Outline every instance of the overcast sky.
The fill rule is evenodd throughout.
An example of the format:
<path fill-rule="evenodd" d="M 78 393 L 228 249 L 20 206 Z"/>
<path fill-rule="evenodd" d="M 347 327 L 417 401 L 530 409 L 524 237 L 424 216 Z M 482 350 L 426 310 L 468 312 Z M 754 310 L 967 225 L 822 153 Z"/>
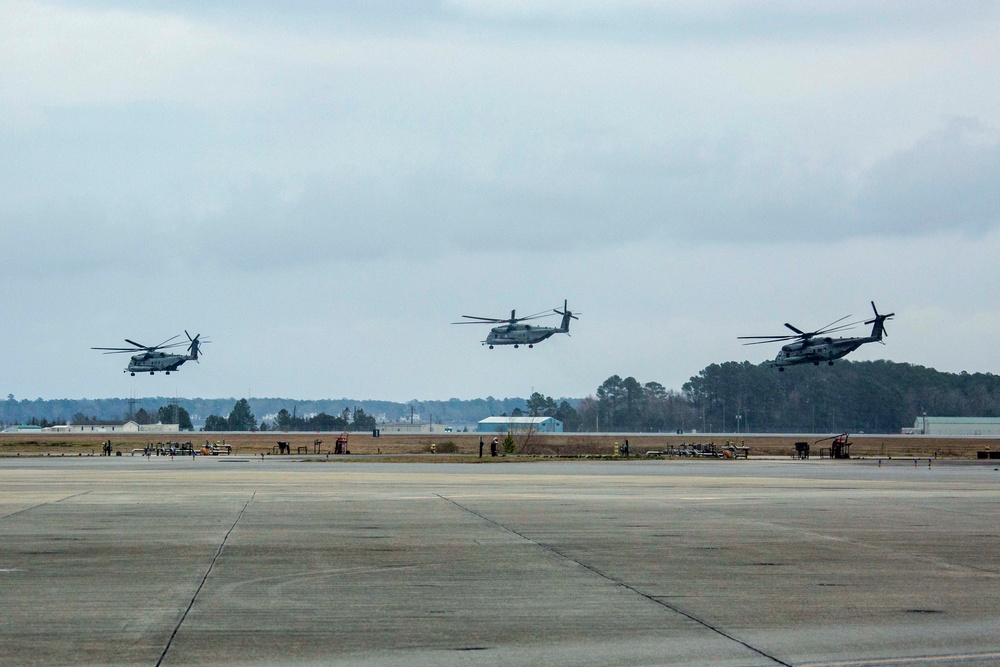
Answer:
<path fill-rule="evenodd" d="M 677 388 L 709 363 L 772 358 L 777 345 L 743 347 L 737 335 L 782 334 L 784 321 L 812 330 L 844 315 L 869 316 L 869 301 L 897 314 L 885 345 L 867 345 L 849 357 L 915 363 L 945 371 L 1000 372 L 1000 3 L 991 0 L 942 2 L 654 0 L 297 2 L 129 1 L 32 2 L 0 0 L 0 274 L 3 283 L 0 393 L 29 398 L 177 395 L 410 400 L 522 395 L 585 396 L 614 373 Z M 557 336 L 530 350 L 480 346 L 489 327 L 451 326 L 462 315 L 500 316 L 562 306 L 583 312 L 570 337 Z M 167 377 L 125 375 L 126 355 L 106 356 L 88 349 L 133 339 L 150 345 L 186 330 L 211 337 L 203 360 Z"/>

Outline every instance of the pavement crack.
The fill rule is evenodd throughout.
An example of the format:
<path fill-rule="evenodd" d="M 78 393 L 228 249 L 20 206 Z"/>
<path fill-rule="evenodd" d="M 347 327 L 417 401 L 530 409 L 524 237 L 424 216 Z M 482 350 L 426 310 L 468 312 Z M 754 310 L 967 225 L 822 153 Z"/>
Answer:
<path fill-rule="evenodd" d="M 5 519 L 13 517 L 47 505 L 60 503 L 70 499 L 86 495 L 90 493 L 90 491 L 85 491 L 83 492 L 77 493 L 54 500 L 48 501 L 31 506 L 2 516 L 0 519 Z"/>
<path fill-rule="evenodd" d="M 667 609 L 692 621 L 718 635 L 732 642 L 736 643 L 761 656 L 779 665 L 786 667 L 795 667 L 790 663 L 786 662 L 730 634 L 718 627 L 657 597 L 643 592 L 631 585 L 604 572 L 595 567 L 563 553 L 554 547 L 531 538 L 495 520 L 489 518 L 449 498 L 435 493 L 439 498 L 480 519 L 506 532 L 510 533 L 563 559 L 584 568 L 597 576 L 622 588 L 642 597 L 648 601 Z"/>
<path fill-rule="evenodd" d="M 250 503 L 255 498 L 255 491 L 245 504 L 238 514 L 234 522 L 224 536 L 216 553 L 209 565 L 202 579 L 194 593 L 187 607 L 176 625 L 167 642 L 156 664 L 159 667 L 163 662 L 172 644 L 187 616 L 193 607 L 198 596 L 203 588 L 215 565 L 221 555 L 230 535 L 236 527 Z"/>

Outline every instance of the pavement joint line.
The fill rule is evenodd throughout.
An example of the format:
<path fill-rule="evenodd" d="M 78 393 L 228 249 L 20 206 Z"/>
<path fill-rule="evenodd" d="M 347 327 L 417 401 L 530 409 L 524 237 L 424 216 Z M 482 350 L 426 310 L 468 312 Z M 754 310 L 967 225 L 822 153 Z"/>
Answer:
<path fill-rule="evenodd" d="M 796 667 L 734 636 L 696 616 L 647 593 L 642 592 L 633 586 L 611 576 L 594 567 L 565 554 L 550 545 L 535 540 L 499 522 L 489 518 L 447 497 L 435 494 L 440 498 L 454 505 L 460 509 L 479 518 L 484 521 L 495 526 L 545 550 L 561 558 L 577 565 L 604 579 L 649 601 L 682 616 L 723 637 L 728 640 L 741 645 L 759 655 L 784 667 Z"/>
<path fill-rule="evenodd" d="M 54 500 L 52 500 L 37 504 L 0 517 L 0 520 L 5 519 L 19 515 L 37 508 L 52 504 L 57 504 L 70 499 L 89 494 L 91 491 L 84 491 L 79 493 L 78 493 Z"/>
<path fill-rule="evenodd" d="M 238 514 L 233 524 L 224 536 L 216 553 L 209 565 L 206 572 L 194 593 L 187 607 L 176 625 L 167 642 L 155 666 L 160 667 L 182 625 L 200 593 L 217 561 L 221 555 L 230 535 L 236 527 L 250 503 L 254 499 L 256 492 L 253 492 L 251 496 Z"/>

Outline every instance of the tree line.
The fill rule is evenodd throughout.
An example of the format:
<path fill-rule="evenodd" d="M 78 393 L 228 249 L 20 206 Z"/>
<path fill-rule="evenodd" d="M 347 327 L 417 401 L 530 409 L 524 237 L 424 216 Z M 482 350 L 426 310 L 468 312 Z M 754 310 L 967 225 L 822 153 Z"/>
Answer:
<path fill-rule="evenodd" d="M 156 411 L 148 411 L 144 408 L 140 408 L 132 415 L 126 415 L 125 420 L 119 419 L 115 420 L 101 419 L 94 415 L 88 416 L 81 412 L 76 412 L 70 423 L 74 425 L 117 425 L 128 419 L 141 425 L 156 424 L 177 424 L 180 430 L 194 430 L 190 415 L 186 409 L 173 402 L 168 405 L 160 406 Z"/>
<path fill-rule="evenodd" d="M 894 433 L 913 424 L 919 415 L 1000 417 L 1000 376 L 989 373 L 946 373 L 921 366 L 883 361 L 841 361 L 832 366 L 797 365 L 780 372 L 765 363 L 731 362 L 710 365 L 686 382 L 680 391 L 669 390 L 656 381 L 641 383 L 633 377 L 611 376 L 576 407 L 582 431 L 627 432 L 715 432 L 738 433 L 848 432 Z"/>
<path fill-rule="evenodd" d="M 257 415 L 258 427 L 261 421 L 272 422 L 283 408 L 295 415 L 328 415 L 334 418 L 340 416 L 345 405 L 359 408 L 379 422 L 408 422 L 412 417 L 416 422 L 453 423 L 473 423 L 485 417 L 525 408 L 525 399 L 521 397 L 495 398 L 491 396 L 485 398 L 398 402 L 377 400 L 333 399 L 247 398 L 251 412 Z M 31 423 L 53 425 L 69 423 L 78 415 L 111 423 L 121 423 L 142 411 L 151 416 L 158 415 L 160 407 L 175 403 L 186 411 L 194 424 L 199 427 L 211 415 L 227 417 L 236 402 L 237 398 L 185 398 L 163 397 L 84 399 L 17 399 L 9 393 L 6 400 L 0 399 L 0 426 Z M 565 399 L 574 405 L 578 399 Z"/>
<path fill-rule="evenodd" d="M 287 399 L 229 399 L 97 399 L 17 400 L 11 395 L 0 401 L 0 424 L 34 424 L 43 426 L 67 423 L 70 414 L 73 421 L 118 419 L 120 424 L 136 404 L 141 407 L 131 415 L 137 420 L 187 425 L 199 422 L 198 414 L 207 414 L 205 430 L 360 431 L 376 428 L 376 416 L 405 422 L 411 413 L 420 421 L 471 423 L 492 415 L 552 416 L 563 422 L 565 431 L 604 432 L 811 432 L 898 432 L 922 415 L 1000 417 L 1000 377 L 989 373 L 947 373 L 916 365 L 886 361 L 839 361 L 833 366 L 794 365 L 779 373 L 773 366 L 745 362 L 710 364 L 676 391 L 656 381 L 641 382 L 633 377 L 610 376 L 586 399 L 555 399 L 535 391 L 530 398 L 484 399 L 394 403 L 378 401 L 352 401 L 354 409 L 341 408 L 348 400 L 302 401 Z M 370 406 L 391 412 L 372 413 Z"/>
<path fill-rule="evenodd" d="M 205 419 L 204 431 L 370 431 L 377 428 L 376 419 L 357 407 L 352 410 L 346 407 L 337 415 L 330 415 L 323 412 L 305 417 L 298 417 L 294 408 L 291 413 L 285 408 L 280 409 L 274 419 L 257 422 L 247 399 L 239 399 L 227 417 L 212 414 Z"/>

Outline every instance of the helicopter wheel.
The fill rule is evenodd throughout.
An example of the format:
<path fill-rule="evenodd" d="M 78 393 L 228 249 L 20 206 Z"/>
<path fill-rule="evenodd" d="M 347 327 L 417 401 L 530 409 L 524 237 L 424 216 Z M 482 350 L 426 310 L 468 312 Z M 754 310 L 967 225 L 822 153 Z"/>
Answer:
<path fill-rule="evenodd" d="M 489 349 L 494 349 L 494 346 L 493 345 L 489 345 Z"/>
<path fill-rule="evenodd" d="M 819 362 L 817 361 L 812 363 L 815 365 L 813 366 L 818 366 L 819 364 Z"/>
<path fill-rule="evenodd" d="M 165 371 L 165 374 L 168 375 L 170 374 L 170 371 Z"/>
<path fill-rule="evenodd" d="M 150 371 L 150 375 L 154 375 L 155 373 L 155 371 Z"/>
<path fill-rule="evenodd" d="M 132 372 L 131 375 L 132 376 L 134 377 L 135 376 L 135 372 Z"/>
<path fill-rule="evenodd" d="M 533 348 L 533 344 L 529 344 L 528 346 L 530 348 L 528 349 Z"/>
<path fill-rule="evenodd" d="M 827 364 L 831 366 L 835 364 L 834 363 L 831 359 L 831 361 L 828 361 Z"/>
<path fill-rule="evenodd" d="M 784 367 L 780 367 L 778 368 L 779 372 L 783 372 L 785 371 Z"/>
<path fill-rule="evenodd" d="M 516 349 L 520 346 L 517 344 L 515 344 L 514 347 Z"/>

